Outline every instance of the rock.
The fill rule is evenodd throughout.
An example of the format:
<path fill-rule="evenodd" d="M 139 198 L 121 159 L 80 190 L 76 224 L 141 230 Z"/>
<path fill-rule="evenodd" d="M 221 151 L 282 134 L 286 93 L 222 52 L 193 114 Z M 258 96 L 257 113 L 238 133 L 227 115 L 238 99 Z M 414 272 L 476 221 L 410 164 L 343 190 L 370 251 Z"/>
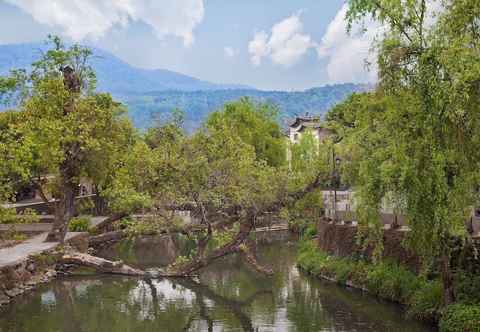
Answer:
<path fill-rule="evenodd" d="M 48 270 L 45 274 L 45 276 L 49 279 L 56 277 L 57 273 L 55 270 Z"/>
<path fill-rule="evenodd" d="M 32 262 L 28 264 L 26 268 L 29 272 L 33 273 L 36 269 L 36 267 L 34 263 Z"/>
<path fill-rule="evenodd" d="M 5 291 L 5 294 L 11 298 L 15 297 L 24 293 L 24 290 L 16 287 L 17 288 L 15 288 L 8 290 Z"/>
<path fill-rule="evenodd" d="M 42 282 L 42 276 L 36 275 L 35 274 L 32 278 L 25 283 L 27 285 L 25 286 L 34 287 Z"/>
<path fill-rule="evenodd" d="M 3 291 L 0 291 L 0 305 L 4 305 L 9 303 L 10 301 L 10 297 L 6 295 Z"/>

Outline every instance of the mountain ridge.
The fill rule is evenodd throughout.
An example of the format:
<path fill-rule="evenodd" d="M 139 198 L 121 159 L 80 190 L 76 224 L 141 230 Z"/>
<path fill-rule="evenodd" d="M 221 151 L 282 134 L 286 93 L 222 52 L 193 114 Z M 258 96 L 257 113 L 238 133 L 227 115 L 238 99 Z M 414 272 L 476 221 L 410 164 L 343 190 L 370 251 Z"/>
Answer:
<path fill-rule="evenodd" d="M 174 90 L 190 91 L 205 90 L 216 90 L 246 88 L 253 88 L 248 86 L 239 84 L 228 84 L 214 83 L 165 69 L 146 69 L 133 66 L 111 53 L 107 51 L 96 48 L 92 48 L 93 54 L 91 61 L 91 65 L 97 71 L 98 85 L 98 90 L 103 91 L 107 91 L 116 94 L 128 94 L 138 92 L 143 92 L 149 90 L 155 91 Z M 44 43 L 24 43 L 22 44 L 0 44 L 0 74 L 5 75 L 13 68 L 28 68 L 32 63 L 40 58 L 42 52 L 44 52 L 48 49 L 48 45 Z"/>
<path fill-rule="evenodd" d="M 127 105 L 129 115 L 136 127 L 140 129 L 145 129 L 155 124 L 156 120 L 164 118 L 175 108 L 181 108 L 185 113 L 185 125 L 188 132 L 198 128 L 209 113 L 218 109 L 224 104 L 246 96 L 257 102 L 268 102 L 276 105 L 279 110 L 279 120 L 284 122 L 289 118 L 306 113 L 321 115 L 337 103 L 342 101 L 352 93 L 370 90 L 373 86 L 366 84 L 357 84 L 349 83 L 328 85 L 320 87 L 315 87 L 301 91 L 261 90 L 238 84 L 219 84 L 206 81 L 165 69 L 143 69 L 132 66 L 109 52 L 92 47 L 93 55 L 91 63 L 97 74 L 97 90 L 111 93 L 115 98 Z M 48 45 L 44 43 L 27 43 L 25 44 L 6 44 L 0 45 L 0 75 L 5 75 L 13 68 L 29 68 L 30 64 L 38 59 L 42 53 L 48 49 Z"/>

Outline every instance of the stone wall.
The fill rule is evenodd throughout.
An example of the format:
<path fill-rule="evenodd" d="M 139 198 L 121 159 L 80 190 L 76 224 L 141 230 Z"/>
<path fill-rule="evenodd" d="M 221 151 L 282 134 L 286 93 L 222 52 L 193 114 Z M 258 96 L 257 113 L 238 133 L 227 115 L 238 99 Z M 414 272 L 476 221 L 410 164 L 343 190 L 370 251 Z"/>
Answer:
<path fill-rule="evenodd" d="M 56 247 L 50 250 L 46 250 L 40 253 L 26 257 L 14 263 L 0 267 L 0 306 L 7 304 L 15 297 L 36 288 L 40 284 L 48 282 L 57 276 L 65 274 L 65 266 L 59 263 L 60 259 L 63 254 L 62 250 Z M 88 248 L 88 233 L 80 233 L 66 241 L 66 243 L 79 251 L 86 252 Z"/>
<path fill-rule="evenodd" d="M 0 305 L 8 304 L 13 298 L 35 288 L 40 284 L 45 283 L 49 281 L 57 276 L 56 265 L 61 254 L 53 250 L 37 255 L 28 257 L 28 258 L 14 265 L 6 266 L 0 268 Z"/>
<path fill-rule="evenodd" d="M 356 225 L 330 223 L 325 221 L 320 221 L 317 226 L 318 234 L 317 240 L 319 248 L 333 255 L 342 257 L 353 256 L 359 256 L 371 258 L 372 248 L 368 248 L 364 250 L 357 244 L 357 233 L 358 229 Z M 401 244 L 405 238 L 406 231 L 399 229 L 384 229 L 383 242 L 384 247 L 383 256 L 410 267 L 413 271 L 418 271 L 420 267 L 420 258 Z"/>

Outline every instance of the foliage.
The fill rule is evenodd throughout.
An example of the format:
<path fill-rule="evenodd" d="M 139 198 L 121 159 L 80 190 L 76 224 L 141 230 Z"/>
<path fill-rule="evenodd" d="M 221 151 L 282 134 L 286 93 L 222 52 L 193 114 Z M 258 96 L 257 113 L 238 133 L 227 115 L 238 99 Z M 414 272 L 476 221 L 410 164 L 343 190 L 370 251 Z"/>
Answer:
<path fill-rule="evenodd" d="M 277 121 L 278 110 L 270 104 L 256 104 L 247 98 L 242 98 L 236 102 L 226 103 L 221 111 L 214 112 L 206 119 L 206 126 L 211 129 L 218 128 L 225 130 L 241 138 L 243 142 L 254 147 L 258 159 L 265 161 L 272 166 L 280 166 L 284 164 L 285 160 L 285 140 Z"/>
<path fill-rule="evenodd" d="M 134 133 L 129 121 L 122 117 L 123 107 L 108 94 L 95 92 L 96 80 L 95 72 L 88 63 L 92 53 L 90 49 L 76 45 L 66 48 L 58 37 L 49 37 L 50 47 L 39 60 L 33 63 L 30 70 L 16 70 L 0 81 L 1 90 L 6 97 L 10 92 L 16 100 L 18 111 L 13 111 L 2 114 L 0 122 L 3 128 L 1 149 L 6 150 L 0 156 L 0 173 L 5 173 L 5 178 L 10 180 L 10 191 L 16 184 L 27 184 L 51 192 L 63 204 L 57 204 L 58 208 L 68 201 L 67 196 L 73 196 L 81 177 L 86 177 L 93 181 L 99 188 L 104 188 L 111 179 L 111 174 L 116 165 L 119 156 L 123 154 L 131 143 Z M 72 209 L 58 209 L 63 223 L 68 223 Z M 74 74 L 67 74 L 71 70 Z M 47 178 L 54 179 L 47 182 Z M 15 84 L 9 84 L 13 80 Z"/>
<path fill-rule="evenodd" d="M 413 293 L 408 310 L 407 314 L 412 317 L 426 321 L 437 321 L 442 308 L 443 300 L 442 283 L 437 280 L 429 282 L 423 282 L 422 286 L 417 290 Z"/>
<path fill-rule="evenodd" d="M 91 217 L 90 216 L 82 215 L 84 216 L 80 216 L 72 218 L 69 224 L 69 231 L 74 232 L 84 232 L 88 231 L 89 226 Z"/>
<path fill-rule="evenodd" d="M 471 304 L 480 305 L 480 275 L 473 273 L 469 273 L 460 269 L 456 271 L 455 278 L 455 292 L 457 297 L 457 301 L 466 304 Z"/>
<path fill-rule="evenodd" d="M 372 19 L 384 27 L 373 46 L 378 53 L 379 81 L 376 91 L 352 96 L 345 103 L 334 108 L 327 117 L 332 127 L 342 139 L 341 144 L 347 157 L 344 175 L 355 187 L 358 219 L 362 238 L 375 245 L 375 258 L 382 259 L 382 227 L 378 211 L 388 202 L 394 211 L 406 215 L 410 228 L 408 244 L 420 254 L 427 266 L 440 257 L 442 278 L 445 282 L 445 303 L 455 300 L 451 285 L 452 273 L 449 264 L 451 256 L 450 239 L 454 236 L 466 237 L 464 221 L 478 200 L 479 167 L 480 117 L 478 82 L 480 75 L 480 44 L 478 20 L 480 4 L 477 0 L 446 1 L 349 0 L 346 18 L 350 26 Z"/>
<path fill-rule="evenodd" d="M 440 331 L 445 332 L 480 332 L 480 306 L 476 305 L 453 304 L 447 307 L 444 313 L 440 322 Z"/>
<path fill-rule="evenodd" d="M 15 209 L 11 209 L 5 208 L 0 207 L 0 224 L 5 224 L 28 223 L 35 223 L 39 221 L 39 217 L 35 211 L 31 209 L 27 209 L 17 214 Z"/>
<path fill-rule="evenodd" d="M 409 310 L 409 314 L 423 320 L 437 320 L 442 304 L 442 291 L 441 284 L 438 280 L 428 281 L 402 266 L 392 262 L 385 262 L 374 264 L 361 260 L 350 258 L 342 258 L 331 256 L 319 250 L 314 240 L 305 240 L 300 242 L 297 262 L 302 269 L 315 275 L 334 279 L 337 282 L 344 285 L 351 282 L 354 286 L 365 288 L 371 293 L 383 298 L 407 304 Z"/>

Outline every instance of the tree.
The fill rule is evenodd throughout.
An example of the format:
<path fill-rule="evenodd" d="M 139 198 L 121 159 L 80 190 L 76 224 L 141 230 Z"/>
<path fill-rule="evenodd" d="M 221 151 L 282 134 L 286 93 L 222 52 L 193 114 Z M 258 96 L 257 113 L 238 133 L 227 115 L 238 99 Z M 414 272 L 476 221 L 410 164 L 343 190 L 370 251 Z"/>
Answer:
<path fill-rule="evenodd" d="M 444 300 L 447 305 L 455 300 L 451 263 L 451 242 L 453 236 L 466 237 L 464 223 L 472 207 L 478 201 L 479 159 L 479 125 L 480 29 L 478 22 L 480 3 L 474 0 L 451 0 L 438 2 L 421 0 L 350 0 L 347 18 L 350 26 L 366 17 L 371 17 L 386 27 L 386 31 L 377 45 L 379 70 L 379 84 L 373 98 L 364 104 L 364 110 L 355 114 L 354 127 L 350 134 L 359 142 L 352 145 L 357 151 L 357 184 L 360 190 L 360 218 L 366 228 L 378 222 L 378 209 L 383 198 L 389 193 L 394 193 L 404 207 L 410 228 L 410 243 L 424 258 L 427 263 L 439 258 L 444 290 Z M 439 8 L 434 17 L 435 5 Z"/>
<path fill-rule="evenodd" d="M 211 114 L 206 121 L 207 128 L 216 128 L 230 131 L 232 135 L 236 135 L 240 137 L 242 141 L 254 147 L 258 159 L 266 161 L 269 165 L 276 166 L 284 165 L 285 161 L 286 153 L 285 139 L 277 122 L 278 110 L 270 104 L 266 103 L 262 103 L 256 104 L 247 97 L 243 97 L 238 101 L 226 103 L 221 111 L 218 111 Z"/>
<path fill-rule="evenodd" d="M 304 161 L 302 167 L 292 172 L 285 166 L 273 166 L 266 159 L 265 150 L 258 150 L 252 137 L 261 137 L 262 142 L 276 142 L 280 131 L 264 131 L 265 127 L 273 126 L 270 120 L 266 121 L 263 115 L 252 108 L 248 101 L 240 101 L 240 110 L 246 114 L 253 127 L 243 125 L 241 131 L 237 126 L 236 109 L 227 115 L 224 110 L 213 113 L 201 130 L 190 136 L 184 135 L 181 129 L 181 122 L 174 119 L 148 131 L 145 137 L 145 143 L 137 142 L 143 153 L 131 153 L 123 158 L 122 167 L 115 170 L 129 179 L 117 188 L 130 188 L 129 192 L 145 195 L 152 202 L 148 214 L 154 217 L 143 219 L 131 224 L 128 230 L 134 234 L 149 232 L 180 232 L 185 234 L 196 244 L 192 251 L 163 274 L 180 276 L 189 275 L 219 258 L 239 251 L 257 270 L 268 273 L 272 272 L 256 263 L 255 245 L 248 240 L 253 229 L 266 218 L 279 213 L 285 207 L 289 206 L 320 187 L 328 176 L 324 168 L 319 168 L 317 160 L 318 151 Z M 174 211 L 188 210 L 199 221 L 199 225 L 184 225 L 177 223 Z M 114 184 L 111 192 L 117 192 Z"/>
<path fill-rule="evenodd" d="M 120 116 L 123 111 L 121 105 L 113 100 L 109 94 L 95 92 L 95 74 L 88 64 L 91 53 L 89 49 L 76 45 L 66 48 L 58 37 L 50 37 L 52 48 L 42 55 L 39 61 L 33 63 L 31 73 L 25 70 L 13 71 L 10 77 L 0 79 L 2 95 L 16 97 L 18 111 L 7 124 L 7 131 L 4 135 L 13 135 L 20 140 L 19 144 L 8 143 L 3 147 L 8 151 L 7 158 L 16 162 L 20 161 L 18 168 L 12 171 L 22 180 L 37 187 L 44 200 L 49 202 L 45 191 L 47 185 L 55 200 L 55 220 L 52 232 L 48 236 L 47 241 L 63 241 L 70 221 L 74 214 L 74 203 L 81 177 L 86 177 L 101 185 L 113 167 L 119 154 L 130 142 L 134 132 L 128 121 Z M 23 152 L 19 157 L 16 151 L 19 145 Z M 47 176 L 51 179 L 46 181 Z"/>

